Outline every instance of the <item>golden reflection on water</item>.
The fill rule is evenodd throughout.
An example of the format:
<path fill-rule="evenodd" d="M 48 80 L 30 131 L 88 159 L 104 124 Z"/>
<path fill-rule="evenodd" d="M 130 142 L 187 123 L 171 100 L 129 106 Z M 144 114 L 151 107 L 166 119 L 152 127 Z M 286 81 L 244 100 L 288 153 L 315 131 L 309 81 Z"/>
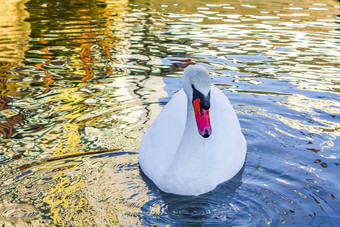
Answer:
<path fill-rule="evenodd" d="M 91 131 L 96 130 L 95 128 L 91 129 L 103 116 L 107 118 L 107 114 L 101 114 L 88 118 L 84 117 L 88 111 L 89 106 L 83 102 L 88 97 L 78 91 L 87 86 L 86 82 L 95 75 L 92 69 L 93 64 L 96 60 L 96 56 L 91 55 L 91 49 L 94 44 L 88 41 L 96 38 L 96 34 L 88 25 L 93 18 L 90 16 L 81 16 L 79 21 L 81 33 L 79 41 L 80 45 L 79 50 L 79 56 L 70 57 L 75 66 L 80 66 L 79 68 L 75 68 L 74 73 L 78 75 L 85 75 L 80 79 L 83 82 L 72 88 L 65 88 L 59 89 L 59 93 L 49 101 L 62 100 L 67 104 L 61 105 L 54 111 L 59 112 L 65 112 L 70 113 L 62 116 L 66 121 L 62 124 L 63 138 L 56 147 L 53 156 L 72 155 L 83 153 L 86 149 L 86 145 L 81 143 L 82 139 L 80 133 L 86 127 L 87 131 L 86 135 L 91 135 Z M 51 206 L 50 211 L 53 217 L 53 223 L 58 224 L 65 225 L 65 219 L 70 223 L 86 226 L 100 223 L 93 220 L 91 209 L 94 204 L 90 205 L 87 197 L 83 195 L 83 189 L 85 185 L 83 178 L 85 176 L 74 177 L 74 174 L 65 173 L 65 171 L 61 171 L 52 177 L 57 183 L 47 194 L 43 201 Z M 122 15 L 126 10 L 128 1 L 120 1 L 105 8 L 104 15 L 115 14 Z M 100 138 L 107 137 L 116 149 L 123 149 L 127 147 L 118 145 L 127 145 L 121 142 L 127 140 L 122 136 L 115 136 L 115 134 L 119 135 L 126 134 L 110 129 L 109 133 L 109 137 L 103 136 Z M 113 56 L 108 50 L 113 47 L 111 45 L 118 46 L 119 42 L 111 35 L 109 40 L 105 40 L 103 44 L 107 58 Z M 115 26 L 110 24 L 110 20 L 116 21 L 118 18 L 112 17 L 106 20 L 104 35 L 109 35 L 109 28 Z M 52 166 L 53 169 L 71 165 L 69 163 L 59 166 Z M 119 106 L 120 102 L 115 102 L 111 105 Z M 76 163 L 71 169 L 77 167 L 80 163 Z M 107 144 L 100 144 L 100 141 L 96 141 L 98 146 Z M 97 130 L 94 134 L 103 134 Z M 96 172 L 90 175 L 97 177 Z M 114 6 L 121 5 L 118 9 Z M 80 10 L 85 13 L 88 10 Z M 122 28 L 116 26 L 115 29 Z M 111 71 L 108 66 L 107 71 Z M 64 216 L 69 213 L 68 217 Z M 97 138 L 101 136 L 95 135 Z M 41 169 L 47 168 L 43 166 Z M 96 183 L 95 187 L 99 187 Z M 121 19 L 123 17 L 117 16 Z"/>
<path fill-rule="evenodd" d="M 40 156 L 51 157 L 75 156 L 82 153 L 88 149 L 86 144 L 81 144 L 83 135 L 81 131 L 86 127 L 86 134 L 100 139 L 96 141 L 98 147 L 110 147 L 121 149 L 128 148 L 127 140 L 135 141 L 134 135 L 126 131 L 121 134 L 119 126 L 114 129 L 98 131 L 97 122 L 110 117 L 116 124 L 123 123 L 128 117 L 128 113 L 120 119 L 112 119 L 112 114 L 116 113 L 113 109 L 121 109 L 121 103 L 113 100 L 112 107 L 99 114 L 92 116 L 84 116 L 94 111 L 87 111 L 92 107 L 84 102 L 89 96 L 78 91 L 87 87 L 87 81 L 95 76 L 92 68 L 96 58 L 91 50 L 94 44 L 91 40 L 96 39 L 96 33 L 91 26 L 87 26 L 95 19 L 88 15 L 89 10 L 78 8 L 72 18 L 78 18 L 73 23 L 80 35 L 78 40 L 79 46 L 74 53 L 80 53 L 69 57 L 68 66 L 74 74 L 80 77 L 82 82 L 72 87 L 60 88 L 55 96 L 46 99 L 46 103 L 58 103 L 61 99 L 63 103 L 52 110 L 57 113 L 63 113 L 59 119 L 63 124 L 57 124 L 38 141 L 38 146 L 46 152 Z M 94 225 L 87 199 L 82 194 L 80 190 L 84 183 L 82 177 L 74 178 L 66 174 L 64 169 L 72 169 L 78 166 L 80 162 L 70 162 L 53 165 L 48 164 L 40 166 L 37 171 L 58 170 L 51 178 L 56 184 L 51 184 L 52 188 L 40 192 L 45 195 L 42 201 L 49 205 L 54 224 L 65 225 L 65 218 L 70 223 L 81 225 Z M 124 15 L 129 8 L 128 1 L 116 1 L 108 4 L 102 13 L 106 19 L 104 35 L 110 38 L 103 41 L 103 45 L 105 49 L 106 58 L 113 57 L 110 49 L 119 47 L 123 50 L 127 43 L 123 38 L 120 43 L 121 34 L 109 34 L 112 29 L 118 30 L 125 27 L 118 21 L 124 19 Z M 49 39 L 43 34 L 50 33 L 49 29 L 46 25 L 46 31 L 41 33 L 40 43 L 46 46 L 39 50 L 43 55 L 44 61 L 34 65 L 44 73 L 44 93 L 49 92 L 55 80 L 47 68 L 54 57 L 54 52 L 50 50 Z M 16 21 L 25 19 L 29 15 L 23 8 L 24 1 L 18 2 L 12 1 L 13 5 L 18 4 L 18 8 L 13 7 L 13 9 L 22 10 L 17 13 L 10 12 L 12 20 L 1 21 L 12 29 L 17 23 L 21 30 L 23 25 L 30 25 L 30 23 Z M 6 90 L 2 90 L 2 99 L 6 103 L 8 95 L 16 97 L 21 93 L 17 92 L 20 87 L 28 87 L 30 83 L 14 83 L 8 82 L 6 86 Z M 3 134 L 3 138 L 11 137 L 12 126 L 2 125 Z M 12 37 L 28 41 L 29 26 L 26 26 L 26 37 L 18 37 L 15 33 Z M 28 49 L 22 49 L 18 54 L 17 58 L 21 61 L 24 57 L 24 52 Z M 45 140 L 54 141 L 54 148 L 48 147 Z M 15 64 L 5 64 L 3 73 Z M 112 75 L 112 67 L 108 65 L 105 70 Z M 97 151 L 91 150 L 87 153 L 101 152 L 102 149 Z M 12 79 L 13 75 L 9 76 L 5 73 L 1 74 Z M 10 46 L 14 51 L 19 48 Z M 71 34 L 76 31 L 68 30 Z M 116 89 L 109 89 L 114 93 Z M 18 14 L 25 15 L 13 17 Z M 8 10 L 3 6 L 4 11 Z M 100 112 L 100 108 L 95 111 Z M 64 217 L 67 212 L 68 217 Z"/>
<path fill-rule="evenodd" d="M 29 86 L 29 82 L 10 81 L 14 79 L 19 79 L 20 76 L 9 72 L 12 67 L 20 65 L 24 58 L 24 54 L 28 47 L 28 39 L 31 31 L 30 28 L 30 23 L 24 21 L 29 15 L 25 9 L 24 4 L 27 1 L 15 0 L 11 1 L 3 1 L 0 7 L 0 52 L 1 52 L 0 59 L 0 110 L 3 115 L 6 116 L 6 122 L 0 122 L 0 133 L 4 139 L 10 138 L 15 130 L 16 126 L 25 120 L 25 116 L 22 112 L 18 113 L 18 112 L 9 110 L 9 104 L 11 101 L 11 97 L 20 97 L 23 95 L 17 90 Z"/>
<path fill-rule="evenodd" d="M 9 62 L 18 64 L 20 62 L 24 59 L 25 52 L 28 48 L 28 41 L 31 31 L 30 24 L 24 20 L 29 17 L 28 13 L 25 9 L 24 3 L 28 0 L 11 0 L 9 1 L 2 1 L 0 7 L 0 38 L 1 36 L 0 45 L 0 50 L 1 54 L 0 58 L 0 62 Z"/>
<path fill-rule="evenodd" d="M 69 221 L 82 226 L 92 224 L 94 224 L 91 219 L 90 212 L 89 212 L 92 207 L 88 206 L 88 202 L 86 198 L 79 193 L 80 187 L 84 186 L 84 182 L 81 178 L 76 179 L 72 178 L 72 185 L 69 176 L 63 176 L 64 172 L 60 172 L 53 176 L 53 180 L 57 180 L 57 184 L 52 188 L 50 190 L 44 198 L 43 202 L 51 206 L 50 211 L 53 218 L 53 223 L 58 224 L 64 226 L 66 217 Z M 61 168 L 66 165 L 62 165 L 60 166 L 53 166 L 53 168 Z M 66 213 L 70 215 L 67 217 L 63 216 Z M 73 168 L 77 166 L 76 164 Z M 41 167 L 42 169 L 45 167 Z"/>

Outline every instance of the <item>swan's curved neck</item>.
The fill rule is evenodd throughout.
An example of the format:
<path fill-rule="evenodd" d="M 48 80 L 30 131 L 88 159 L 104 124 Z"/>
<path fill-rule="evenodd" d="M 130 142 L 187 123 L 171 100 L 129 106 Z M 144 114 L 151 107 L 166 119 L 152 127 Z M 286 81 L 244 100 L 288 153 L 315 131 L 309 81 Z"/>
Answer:
<path fill-rule="evenodd" d="M 210 138 L 203 138 L 199 133 L 196 123 L 194 109 L 192 103 L 190 99 L 188 99 L 187 108 L 187 115 L 184 132 L 182 138 L 175 155 L 169 166 L 169 175 L 179 176 L 185 173 L 192 173 L 191 179 L 198 179 L 204 175 L 209 175 L 210 171 L 205 168 L 206 164 L 209 159 L 209 149 L 210 141 L 209 143 Z"/>
<path fill-rule="evenodd" d="M 180 143 L 178 149 L 179 152 L 188 152 L 197 155 L 199 155 L 197 151 L 203 149 L 201 149 L 209 138 L 205 139 L 199 134 L 195 118 L 194 108 L 193 107 L 191 99 L 188 98 L 187 107 L 187 114 L 184 132 Z"/>
<path fill-rule="evenodd" d="M 195 136 L 193 135 L 200 136 L 197 129 L 197 125 L 195 119 L 195 115 L 194 110 L 191 99 L 188 98 L 187 107 L 187 112 L 186 123 L 184 133 L 185 135 L 185 132 L 190 133 L 190 135 Z M 184 135 L 183 136 L 184 138 Z"/>

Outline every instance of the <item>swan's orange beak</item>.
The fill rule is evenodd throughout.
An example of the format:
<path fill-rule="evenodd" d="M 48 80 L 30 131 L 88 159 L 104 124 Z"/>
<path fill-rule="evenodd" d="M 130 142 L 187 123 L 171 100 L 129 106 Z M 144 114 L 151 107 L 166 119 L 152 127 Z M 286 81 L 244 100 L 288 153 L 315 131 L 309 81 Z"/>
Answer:
<path fill-rule="evenodd" d="M 212 132 L 210 121 L 209 113 L 209 109 L 210 108 L 206 109 L 202 107 L 201 99 L 198 98 L 193 101 L 193 104 L 195 115 L 197 125 L 200 135 L 206 138 L 210 136 Z"/>

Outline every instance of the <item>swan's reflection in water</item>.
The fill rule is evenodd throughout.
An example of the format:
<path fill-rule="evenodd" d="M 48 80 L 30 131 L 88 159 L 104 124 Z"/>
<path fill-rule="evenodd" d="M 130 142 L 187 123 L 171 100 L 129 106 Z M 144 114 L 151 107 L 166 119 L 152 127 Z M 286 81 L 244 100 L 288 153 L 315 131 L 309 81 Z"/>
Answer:
<path fill-rule="evenodd" d="M 184 196 L 166 193 L 159 190 L 155 184 L 140 170 L 140 173 L 143 179 L 147 184 L 150 191 L 158 191 L 161 195 L 155 199 L 157 201 L 150 201 L 142 206 L 143 215 L 147 216 L 152 213 L 151 209 L 155 203 L 163 204 L 162 206 L 169 219 L 160 219 L 160 222 L 179 225 L 191 225 L 200 226 L 208 224 L 214 224 L 227 223 L 230 216 L 229 214 L 235 206 L 232 203 L 230 195 L 237 193 L 237 189 L 242 185 L 242 175 L 244 171 L 244 165 L 243 168 L 231 179 L 218 185 L 215 189 L 207 193 L 197 196 Z"/>

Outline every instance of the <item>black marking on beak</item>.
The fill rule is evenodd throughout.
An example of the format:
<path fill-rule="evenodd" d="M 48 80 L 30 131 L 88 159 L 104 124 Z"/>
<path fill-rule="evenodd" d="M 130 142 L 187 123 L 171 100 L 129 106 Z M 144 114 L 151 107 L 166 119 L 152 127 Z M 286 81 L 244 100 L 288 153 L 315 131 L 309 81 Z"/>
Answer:
<path fill-rule="evenodd" d="M 210 135 L 207 129 L 205 129 L 203 136 L 204 138 L 208 138 Z"/>
<path fill-rule="evenodd" d="M 192 99 L 193 101 L 197 99 L 201 100 L 200 101 L 200 108 L 203 109 L 208 110 L 210 107 L 210 90 L 208 94 L 208 95 L 205 96 L 194 87 L 194 85 L 192 85 L 193 93 L 193 99 Z M 202 111 L 201 109 L 201 113 L 202 115 Z"/>

